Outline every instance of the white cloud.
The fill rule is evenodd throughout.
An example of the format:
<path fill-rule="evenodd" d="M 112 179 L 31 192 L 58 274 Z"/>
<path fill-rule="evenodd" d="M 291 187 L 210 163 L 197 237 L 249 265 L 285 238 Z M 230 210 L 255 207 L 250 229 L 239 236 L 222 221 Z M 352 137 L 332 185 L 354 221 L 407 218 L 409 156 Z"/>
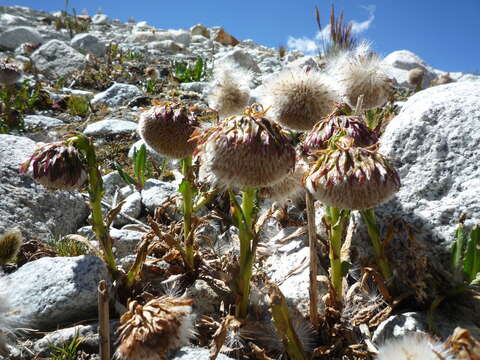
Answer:
<path fill-rule="evenodd" d="M 327 46 L 330 42 L 330 23 L 321 30 L 317 32 L 317 33 L 313 39 L 306 37 L 296 38 L 289 35 L 287 42 L 287 46 L 289 49 L 296 50 L 300 51 L 306 54 L 313 54 L 318 52 L 318 47 Z M 352 25 L 352 34 L 359 34 L 367 30 L 375 19 L 375 12 L 376 8 L 375 5 L 368 5 L 363 7 L 368 13 L 369 15 L 367 20 L 360 22 L 353 20 L 350 22 Z"/>
<path fill-rule="evenodd" d="M 310 54 L 311 53 L 315 53 L 317 50 L 317 43 L 313 40 L 306 37 L 299 38 L 295 38 L 291 36 L 289 36 L 287 42 L 287 47 L 293 50 L 297 50 L 306 53 Z"/>

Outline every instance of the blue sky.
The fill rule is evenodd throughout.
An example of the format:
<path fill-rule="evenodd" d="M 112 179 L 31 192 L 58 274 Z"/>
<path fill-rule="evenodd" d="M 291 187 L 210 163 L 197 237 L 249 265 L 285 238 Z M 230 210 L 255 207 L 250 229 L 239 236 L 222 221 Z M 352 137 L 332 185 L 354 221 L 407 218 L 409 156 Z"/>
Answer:
<path fill-rule="evenodd" d="M 338 0 L 333 2 L 337 9 L 344 9 L 347 21 L 353 21 L 359 37 L 372 41 L 374 49 L 382 55 L 386 55 L 394 50 L 407 49 L 414 52 L 435 68 L 447 71 L 480 72 L 480 0 Z M 126 1 L 122 0 L 70 0 L 70 8 L 75 7 L 79 13 L 85 8 L 89 14 L 94 14 L 98 8 L 111 17 L 125 21 L 132 17 L 137 21 L 145 20 L 150 24 L 160 28 L 187 28 L 197 23 L 202 23 L 208 26 L 220 25 L 233 35 L 240 39 L 252 39 L 257 43 L 272 47 L 288 44 L 305 49 L 311 49 L 312 41 L 318 36 L 314 13 L 315 4 L 319 6 L 323 25 L 328 24 L 330 1 L 280 0 L 245 0 L 241 1 L 221 0 L 183 0 L 179 1 L 149 0 Z M 3 0 L 1 5 L 21 5 L 48 11 L 63 9 L 65 5 L 64 0 Z"/>

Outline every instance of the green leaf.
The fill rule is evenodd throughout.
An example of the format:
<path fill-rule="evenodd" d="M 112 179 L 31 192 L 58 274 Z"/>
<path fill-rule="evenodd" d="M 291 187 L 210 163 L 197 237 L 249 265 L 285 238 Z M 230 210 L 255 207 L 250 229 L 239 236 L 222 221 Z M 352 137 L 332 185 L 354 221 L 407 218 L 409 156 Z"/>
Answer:
<path fill-rule="evenodd" d="M 138 151 L 134 150 L 134 171 L 137 181 L 138 184 L 143 187 L 143 186 L 145 182 L 145 169 L 147 157 L 145 144 L 142 144 L 139 150 Z"/>
<path fill-rule="evenodd" d="M 190 183 L 189 181 L 184 178 L 180 184 L 178 190 L 182 195 L 185 195 L 186 191 L 189 189 Z"/>
<path fill-rule="evenodd" d="M 201 57 L 197 57 L 194 67 L 192 79 L 195 81 L 200 81 L 203 75 L 204 65 L 203 59 Z"/>
<path fill-rule="evenodd" d="M 113 162 L 113 165 L 114 169 L 118 171 L 120 176 L 125 182 L 128 185 L 135 185 L 136 183 L 134 179 L 131 176 L 124 172 L 120 165 L 116 162 Z"/>
<path fill-rule="evenodd" d="M 455 240 L 452 247 L 451 262 L 451 272 L 454 274 L 458 272 L 461 268 L 463 264 L 463 257 L 465 249 L 465 245 L 467 241 L 467 234 L 465 233 L 464 224 L 459 224 L 456 230 L 455 235 Z"/>
<path fill-rule="evenodd" d="M 472 270 L 472 279 L 475 279 L 480 271 L 480 228 L 476 225 L 471 231 L 470 236 L 472 241 L 475 245 L 474 256 L 474 260 Z"/>
<path fill-rule="evenodd" d="M 471 282 L 475 277 L 474 269 L 475 267 L 475 261 L 477 249 L 476 249 L 478 244 L 477 243 L 478 238 L 474 236 L 470 236 L 469 241 L 468 239 L 467 247 L 464 259 L 464 268 L 463 268 L 465 276 L 467 282 Z"/>

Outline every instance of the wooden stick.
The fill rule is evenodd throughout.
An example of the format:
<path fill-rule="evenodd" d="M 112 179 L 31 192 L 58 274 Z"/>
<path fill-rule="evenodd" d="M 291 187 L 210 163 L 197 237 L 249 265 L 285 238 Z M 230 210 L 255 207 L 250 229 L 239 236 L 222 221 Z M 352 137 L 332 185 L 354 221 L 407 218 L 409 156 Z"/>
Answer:
<path fill-rule="evenodd" d="M 98 301 L 99 323 L 99 354 L 101 360 L 110 360 L 110 335 L 109 312 L 109 301 L 108 288 L 105 280 L 101 280 L 98 285 Z"/>
<path fill-rule="evenodd" d="M 317 307 L 318 301 L 317 273 L 318 273 L 317 252 L 317 237 L 315 219 L 314 200 L 309 191 L 305 191 L 306 195 L 306 204 L 308 227 L 308 231 L 310 255 L 310 267 L 309 280 L 310 284 L 309 288 L 310 304 L 310 321 L 316 326 L 318 326 L 318 311 Z"/>

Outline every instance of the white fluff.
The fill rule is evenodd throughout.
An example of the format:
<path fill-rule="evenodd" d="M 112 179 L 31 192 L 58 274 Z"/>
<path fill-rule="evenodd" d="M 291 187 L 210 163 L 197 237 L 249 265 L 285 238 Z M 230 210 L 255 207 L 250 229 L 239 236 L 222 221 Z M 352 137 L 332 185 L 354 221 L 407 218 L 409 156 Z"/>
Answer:
<path fill-rule="evenodd" d="M 335 81 L 337 91 L 344 97 L 344 101 L 355 108 L 358 96 L 364 94 L 363 109 L 370 109 L 381 106 L 387 101 L 391 91 L 391 80 L 388 74 L 388 70 L 381 58 L 370 49 L 370 45 L 366 42 L 362 42 L 355 49 L 344 51 L 332 58 L 328 59 L 327 66 L 327 72 Z"/>
<path fill-rule="evenodd" d="M 252 76 L 251 72 L 245 70 L 237 66 L 230 61 L 225 61 L 221 63 L 216 63 L 213 73 L 213 79 L 209 86 L 207 100 L 210 107 L 218 111 L 220 117 L 224 118 L 228 116 L 242 114 L 246 106 L 248 106 L 250 97 L 250 84 Z"/>
<path fill-rule="evenodd" d="M 401 338 L 388 341 L 382 346 L 379 348 L 379 352 L 377 356 L 377 360 L 437 360 L 441 359 L 450 360 L 454 360 L 454 357 L 445 349 L 445 345 L 430 338 L 427 334 L 419 333 L 412 333 Z"/>

